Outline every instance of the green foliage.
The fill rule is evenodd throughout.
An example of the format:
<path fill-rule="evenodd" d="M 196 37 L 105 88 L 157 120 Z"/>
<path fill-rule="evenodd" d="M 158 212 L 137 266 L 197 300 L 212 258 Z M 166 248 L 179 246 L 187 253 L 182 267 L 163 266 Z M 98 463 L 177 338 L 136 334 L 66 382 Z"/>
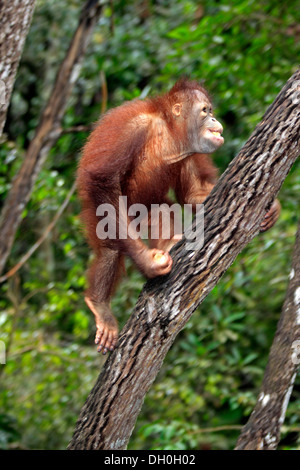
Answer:
<path fill-rule="evenodd" d="M 118 105 L 125 100 L 167 90 L 182 73 L 204 81 L 213 96 L 217 114 L 224 125 L 226 142 L 215 158 L 222 172 L 248 137 L 268 106 L 298 65 L 300 50 L 299 32 L 300 14 L 298 1 L 202 0 L 151 1 L 119 0 L 105 6 L 64 117 L 63 127 L 89 124 L 98 119 L 102 102 L 100 73 L 104 74 L 108 89 L 108 107 Z M 300 181 L 298 162 L 281 188 L 282 215 L 279 222 L 270 232 L 260 235 L 245 249 L 179 335 L 146 399 L 130 444 L 130 449 L 228 449 L 234 447 L 239 431 L 254 406 L 287 286 L 291 252 L 297 223 Z M 94 328 L 93 320 L 84 303 L 85 271 L 89 255 L 80 224 L 78 199 L 74 194 L 68 207 L 47 239 L 15 276 L 3 285 L 0 318 L 1 339 L 7 347 L 7 363 L 0 366 L 0 448 L 64 449 L 71 437 L 79 411 L 96 378 L 104 360 L 98 356 L 93 342 Z M 0 194 L 4 200 L 14 175 L 19 167 L 77 23 L 82 2 L 67 0 L 49 2 L 39 0 L 20 66 L 6 126 L 6 140 L 0 150 Z M 8 267 L 12 267 L 42 234 L 61 205 L 73 181 L 81 147 L 87 136 L 86 132 L 62 134 L 40 174 L 30 201 L 25 209 Z M 113 306 L 122 327 L 133 308 L 144 281 L 128 261 L 126 274 L 113 301 Z M 299 441 L 288 431 L 299 422 L 299 381 L 295 386 L 288 410 L 282 448 L 299 448 Z"/>

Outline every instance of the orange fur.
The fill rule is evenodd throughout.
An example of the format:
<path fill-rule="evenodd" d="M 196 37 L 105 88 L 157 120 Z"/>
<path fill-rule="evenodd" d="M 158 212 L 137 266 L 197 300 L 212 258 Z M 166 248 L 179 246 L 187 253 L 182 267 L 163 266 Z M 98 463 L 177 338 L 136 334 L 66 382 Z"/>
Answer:
<path fill-rule="evenodd" d="M 88 305 L 90 299 L 93 305 L 101 305 L 109 302 L 123 265 L 123 254 L 131 256 L 141 270 L 146 273 L 151 271 L 156 259 L 164 259 L 159 252 L 152 258 L 141 240 L 101 240 L 97 238 L 96 229 L 99 219 L 96 215 L 96 209 L 100 204 L 107 203 L 115 206 L 118 220 L 119 215 L 118 210 L 119 196 L 127 196 L 129 205 L 136 203 L 144 204 L 149 210 L 151 204 L 169 203 L 167 195 L 170 188 L 174 190 L 179 203 L 201 203 L 213 187 L 217 177 L 217 171 L 209 155 L 192 153 L 189 149 L 188 125 L 193 124 L 192 112 L 196 89 L 209 104 L 208 93 L 195 82 L 180 80 L 167 95 L 143 101 L 135 100 L 125 104 L 106 113 L 90 136 L 84 148 L 77 175 L 77 184 L 82 206 L 81 216 L 86 230 L 86 236 L 95 255 L 95 259 L 89 271 L 89 285 L 87 293 Z M 178 103 L 184 103 L 180 119 L 172 114 L 172 107 Z M 99 313 L 98 324 L 103 323 L 104 314 Z M 159 239 L 150 245 L 159 248 Z M 97 318 L 97 307 L 93 311 Z"/>

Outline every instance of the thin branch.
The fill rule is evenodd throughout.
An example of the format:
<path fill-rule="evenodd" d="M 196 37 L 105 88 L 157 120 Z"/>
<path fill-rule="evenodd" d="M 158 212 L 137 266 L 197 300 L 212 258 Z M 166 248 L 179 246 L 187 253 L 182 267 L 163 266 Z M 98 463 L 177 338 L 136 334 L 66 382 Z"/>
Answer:
<path fill-rule="evenodd" d="M 91 132 L 94 128 L 94 124 L 91 124 L 87 125 L 83 125 L 71 126 L 67 128 L 61 128 L 60 132 L 60 136 L 72 133 L 83 132 Z"/>
<path fill-rule="evenodd" d="M 107 83 L 105 73 L 102 69 L 100 73 L 101 83 L 102 96 L 101 109 L 101 115 L 105 113 L 107 109 L 108 94 Z"/>
<path fill-rule="evenodd" d="M 204 428 L 200 428 L 194 431 L 191 431 L 187 433 L 190 435 L 194 435 L 206 433 L 222 432 L 227 431 L 233 431 L 238 430 L 238 431 L 242 429 L 242 425 L 223 425 L 221 426 L 212 427 Z"/>
<path fill-rule="evenodd" d="M 7 273 L 0 277 L 0 283 L 5 282 L 9 278 L 15 274 L 28 260 L 32 255 L 46 239 L 55 226 L 57 222 L 66 208 L 69 203 L 72 196 L 75 191 L 76 187 L 76 182 L 74 182 L 65 199 L 53 218 L 51 222 L 46 229 L 42 235 L 31 247 L 27 252 L 14 267 L 10 269 Z"/>

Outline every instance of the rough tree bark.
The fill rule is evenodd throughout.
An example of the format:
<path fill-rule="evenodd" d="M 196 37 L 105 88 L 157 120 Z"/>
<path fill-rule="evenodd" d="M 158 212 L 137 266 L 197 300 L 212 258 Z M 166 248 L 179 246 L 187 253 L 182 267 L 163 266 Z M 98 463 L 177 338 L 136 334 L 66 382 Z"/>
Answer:
<path fill-rule="evenodd" d="M 2 134 L 4 125 L 12 91 L 19 62 L 30 25 L 35 5 L 35 0 L 2 0 L 0 3 L 0 137 Z"/>
<path fill-rule="evenodd" d="M 293 255 L 292 266 L 286 297 L 271 349 L 261 389 L 258 400 L 249 420 L 243 429 L 239 437 L 236 448 L 238 450 L 276 450 L 280 437 L 281 427 L 284 421 L 286 411 L 299 365 L 300 357 L 300 223 L 299 223 Z"/>
<path fill-rule="evenodd" d="M 134 311 L 121 333 L 118 346 L 108 359 L 81 411 L 69 449 L 125 449 L 144 399 L 161 366 L 165 356 L 176 336 L 189 319 L 194 311 L 217 283 L 223 274 L 246 244 L 250 242 L 259 231 L 259 227 L 265 213 L 270 206 L 287 174 L 300 152 L 299 134 L 300 128 L 300 69 L 289 80 L 268 110 L 260 123 L 237 157 L 231 163 L 206 201 L 205 208 L 204 244 L 200 250 L 185 251 L 185 240 L 178 243 L 172 250 L 174 265 L 170 274 L 163 278 L 155 279 L 147 282 L 140 296 Z"/>
<path fill-rule="evenodd" d="M 12 246 L 16 231 L 20 223 L 22 212 L 30 197 L 35 182 L 41 167 L 45 160 L 48 152 L 59 136 L 61 132 L 60 126 L 69 95 L 80 70 L 80 65 L 86 50 L 92 30 L 98 19 L 102 9 L 101 0 L 87 0 L 82 10 L 77 29 L 73 37 L 68 51 L 64 60 L 61 65 L 50 97 L 41 118 L 34 137 L 29 146 L 22 166 L 14 179 L 8 196 L 2 210 L 0 226 L 0 273 L 2 273 L 4 267 Z"/>

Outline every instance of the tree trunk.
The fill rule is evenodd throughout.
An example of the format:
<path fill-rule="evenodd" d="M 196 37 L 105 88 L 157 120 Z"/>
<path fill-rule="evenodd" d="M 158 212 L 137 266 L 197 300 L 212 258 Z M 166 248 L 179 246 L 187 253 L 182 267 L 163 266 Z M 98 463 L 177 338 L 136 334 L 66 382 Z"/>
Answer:
<path fill-rule="evenodd" d="M 140 296 L 134 311 L 121 333 L 118 346 L 108 359 L 95 385 L 81 411 L 69 449 L 108 449 L 112 450 L 125 449 L 144 399 L 161 366 L 165 356 L 178 333 L 244 247 L 250 242 L 259 231 L 261 222 L 300 151 L 299 133 L 300 129 L 300 69 L 289 80 L 263 118 L 242 150 L 229 166 L 210 195 L 205 202 L 205 210 L 204 243 L 202 248 L 194 251 L 185 250 L 187 241 L 182 240 L 171 251 L 174 262 L 170 275 L 147 282 Z"/>
<path fill-rule="evenodd" d="M 64 60 L 59 70 L 52 93 L 41 118 L 34 137 L 30 144 L 23 164 L 13 181 L 11 189 L 2 210 L 0 228 L 0 273 L 2 272 L 11 249 L 16 231 L 20 223 L 23 210 L 30 197 L 35 182 L 49 150 L 53 145 L 60 134 L 60 126 L 67 102 L 68 97 L 80 70 L 80 63 L 84 56 L 92 30 L 100 15 L 102 7 L 101 0 L 87 0 L 82 11 L 77 29 L 72 39 L 71 44 Z"/>
<path fill-rule="evenodd" d="M 244 427 L 238 440 L 236 450 L 276 450 L 280 437 L 281 427 L 284 421 L 286 411 L 299 365 L 300 359 L 300 241 L 300 223 L 299 223 L 294 250 L 289 284 L 281 316 L 270 352 L 261 390 L 255 407 L 248 422 Z"/>
<path fill-rule="evenodd" d="M 35 5 L 35 0 L 2 0 L 0 3 L 0 137 L 2 134 L 4 125 L 12 91 L 14 85 L 16 73 L 27 34 L 28 33 Z"/>

